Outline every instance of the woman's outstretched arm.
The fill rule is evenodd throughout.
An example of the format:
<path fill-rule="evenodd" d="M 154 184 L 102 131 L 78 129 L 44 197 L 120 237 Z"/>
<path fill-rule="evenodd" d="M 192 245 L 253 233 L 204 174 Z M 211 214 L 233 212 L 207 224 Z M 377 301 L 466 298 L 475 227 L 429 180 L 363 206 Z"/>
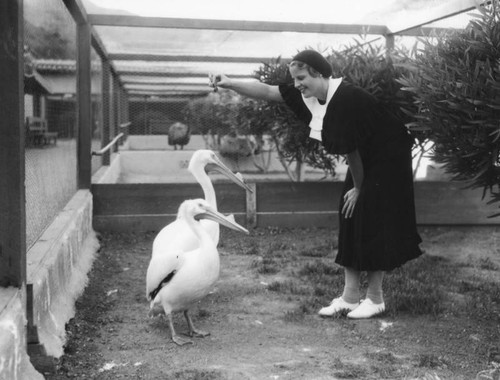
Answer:
<path fill-rule="evenodd" d="M 278 86 L 270 85 L 256 81 L 250 82 L 231 79 L 223 74 L 215 74 L 210 76 L 209 74 L 210 86 L 216 88 L 218 87 L 233 90 L 241 95 L 257 99 L 269 101 L 284 101 L 280 93 Z"/>

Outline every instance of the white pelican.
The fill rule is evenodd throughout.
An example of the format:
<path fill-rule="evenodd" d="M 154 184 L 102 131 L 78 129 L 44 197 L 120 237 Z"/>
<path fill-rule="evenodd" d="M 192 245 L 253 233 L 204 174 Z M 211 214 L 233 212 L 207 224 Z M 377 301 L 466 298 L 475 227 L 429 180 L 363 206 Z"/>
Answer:
<path fill-rule="evenodd" d="M 150 307 L 150 315 L 158 314 L 158 310 L 161 306 L 167 317 L 172 339 L 178 346 L 193 342 L 177 335 L 174 328 L 171 313 L 183 310 L 189 329 L 189 336 L 205 337 L 208 333 L 196 330 L 188 313 L 189 308 L 208 294 L 219 277 L 220 263 L 217 248 L 212 238 L 205 229 L 201 226 L 200 219 L 208 219 L 238 231 L 249 233 L 246 229 L 235 222 L 233 218 L 226 217 L 217 211 L 204 199 L 185 200 L 178 209 L 179 221 L 192 231 L 197 241 L 197 247 L 191 250 L 178 250 L 169 255 L 158 255 L 152 257 L 147 273 L 147 292 L 148 298 L 151 302 Z"/>
<path fill-rule="evenodd" d="M 250 189 L 241 176 L 233 173 L 217 156 L 213 151 L 207 150 L 198 150 L 193 153 L 188 168 L 202 188 L 206 202 L 207 200 L 211 207 L 217 210 L 217 204 L 215 191 L 207 171 L 217 171 L 224 175 L 238 185 L 250 191 Z M 195 248 L 198 243 L 191 230 L 178 221 L 169 224 L 162 229 L 155 238 L 153 242 L 152 255 L 163 254 L 168 254 L 172 250 L 190 250 Z M 217 247 L 219 240 L 219 224 L 211 221 L 203 221 L 202 225 L 208 231 Z"/>

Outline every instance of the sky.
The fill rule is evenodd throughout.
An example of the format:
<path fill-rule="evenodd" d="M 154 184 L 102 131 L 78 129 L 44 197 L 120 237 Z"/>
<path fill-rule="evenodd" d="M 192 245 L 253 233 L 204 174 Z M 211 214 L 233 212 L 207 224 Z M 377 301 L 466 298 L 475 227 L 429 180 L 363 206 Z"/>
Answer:
<path fill-rule="evenodd" d="M 360 0 L 353 1 L 337 0 L 258 0 L 246 1 L 224 0 L 84 0 L 85 5 L 91 3 L 99 7 L 113 9 L 122 9 L 139 16 L 236 20 L 271 21 L 318 23 L 354 24 L 358 23 L 379 24 L 417 23 L 432 16 L 434 11 L 444 7 L 453 8 L 469 4 L 474 5 L 478 0 Z"/>
<path fill-rule="evenodd" d="M 308 2 L 303 1 L 277 0 L 258 0 L 246 1 L 224 0 L 170 0 L 166 1 L 154 0 L 90 0 L 99 7 L 124 9 L 141 16 L 157 16 L 187 18 L 199 18 L 233 20 L 281 21 L 300 20 L 304 22 L 329 23 L 340 14 L 347 24 L 358 19 L 365 14 L 370 13 L 378 9 L 384 9 L 398 0 L 358 0 L 353 2 L 334 0 L 312 0 Z M 408 0 L 399 0 L 404 2 Z"/>

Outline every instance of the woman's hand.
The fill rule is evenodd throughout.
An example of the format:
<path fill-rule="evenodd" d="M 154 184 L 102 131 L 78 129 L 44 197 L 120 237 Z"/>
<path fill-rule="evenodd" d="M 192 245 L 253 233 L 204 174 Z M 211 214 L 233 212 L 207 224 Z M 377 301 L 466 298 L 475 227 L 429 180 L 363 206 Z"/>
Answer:
<path fill-rule="evenodd" d="M 229 87 L 229 86 L 231 82 L 229 78 L 226 75 L 222 74 L 216 74 L 210 73 L 209 76 L 209 86 L 214 88 L 214 92 L 217 92 L 218 87 L 225 88 Z"/>
<path fill-rule="evenodd" d="M 341 211 L 345 218 L 349 218 L 353 215 L 354 209 L 355 206 L 359 195 L 359 189 L 355 188 L 353 188 L 346 192 L 344 196 L 344 203 L 343 207 Z"/>

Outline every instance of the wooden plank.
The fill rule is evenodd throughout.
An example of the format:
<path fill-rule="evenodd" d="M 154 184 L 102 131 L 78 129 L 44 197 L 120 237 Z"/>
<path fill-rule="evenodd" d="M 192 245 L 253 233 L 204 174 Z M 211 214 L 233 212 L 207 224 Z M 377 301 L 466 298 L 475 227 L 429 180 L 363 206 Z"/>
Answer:
<path fill-rule="evenodd" d="M 100 232 L 151 232 L 158 232 L 166 225 L 175 220 L 176 216 L 175 214 L 166 214 L 162 215 L 93 215 L 93 229 Z"/>
<path fill-rule="evenodd" d="M 148 214 L 152 215 L 159 214 L 176 214 L 179 206 L 185 199 L 203 198 L 203 193 L 201 187 L 196 183 L 190 183 L 188 184 L 92 184 L 92 191 L 94 198 L 94 211 L 95 215 L 133 215 Z M 227 213 L 246 213 L 245 196 L 245 191 L 235 190 L 235 185 L 228 183 L 218 183 L 214 185 L 217 196 L 218 209 L 222 212 Z"/>
<path fill-rule="evenodd" d="M 91 98 L 91 42 L 90 25 L 83 23 L 77 25 L 77 102 L 77 106 L 78 152 L 77 160 L 78 184 L 78 189 L 90 189 L 91 181 L 91 135 L 92 121 Z"/>
<path fill-rule="evenodd" d="M 485 1 L 471 0 L 450 0 L 452 1 L 443 2 L 432 10 L 429 14 L 425 14 L 420 22 L 412 20 L 413 24 L 400 27 L 391 28 L 390 34 L 407 35 L 415 35 L 414 33 L 422 30 L 419 27 L 466 12 L 476 9 L 476 7 L 488 2 Z M 407 20 L 393 20 L 396 24 L 400 24 L 402 25 L 407 24 Z M 426 35 L 424 34 L 415 34 L 418 35 Z"/>
<path fill-rule="evenodd" d="M 0 287 L 13 286 L 21 289 L 26 282 L 26 227 L 25 204 L 25 156 L 24 95 L 23 24 L 23 1 L 0 1 L 0 40 L 2 44 L 0 58 L 0 194 Z"/>
<path fill-rule="evenodd" d="M 292 182 L 270 182 L 268 183 L 257 183 L 257 212 L 289 212 L 293 206 L 293 211 L 337 211 L 343 183 L 339 182 L 302 182 L 298 183 Z"/>
<path fill-rule="evenodd" d="M 308 212 L 298 213 L 291 212 L 287 213 L 283 212 L 275 213 L 260 213 L 256 216 L 258 221 L 257 226 L 262 227 L 274 226 L 291 228 L 300 227 L 325 227 L 334 229 L 338 228 L 338 213 L 335 211 L 322 213 L 315 212 L 307 213 Z"/>
<path fill-rule="evenodd" d="M 361 34 L 375 34 L 380 35 L 388 33 L 388 29 L 384 26 L 378 25 L 344 24 L 332 24 L 289 22 L 256 21 L 236 20 L 225 20 L 155 17 L 145 17 L 125 15 L 88 14 L 88 19 L 91 24 L 95 26 L 113 26 L 154 28 L 197 29 L 220 30 L 264 31 L 267 32 L 286 32 L 313 33 L 350 34 L 358 35 Z"/>
<path fill-rule="evenodd" d="M 87 18 L 87 14 L 85 8 L 85 7 L 81 1 L 82 0 L 63 0 L 64 3 L 69 12 L 74 20 L 77 24 L 86 24 L 88 23 Z"/>
<path fill-rule="evenodd" d="M 138 67 L 138 68 L 133 70 L 127 69 L 117 69 L 117 73 L 120 75 L 124 75 L 142 77 L 177 78 L 202 78 L 207 79 L 208 77 L 206 70 L 203 72 L 170 72 L 158 70 L 159 71 L 146 71 L 142 70 Z M 238 79 L 255 79 L 255 75 L 251 74 L 238 74 L 236 75 L 232 75 L 231 78 Z"/>
<path fill-rule="evenodd" d="M 500 218 L 490 219 L 488 216 L 498 212 L 498 205 L 487 205 L 487 199 L 482 200 L 482 189 L 477 189 L 473 190 L 469 189 L 464 189 L 465 184 L 446 182 L 417 182 L 415 185 L 415 199 L 417 222 L 420 225 L 491 225 L 500 223 Z"/>
<path fill-rule="evenodd" d="M 96 231 L 121 232 L 158 232 L 165 226 L 175 220 L 176 216 L 175 214 L 159 214 L 157 215 L 94 215 L 93 220 L 93 227 Z M 241 213 L 234 214 L 235 220 L 241 225 L 245 226 L 245 215 Z"/>
<path fill-rule="evenodd" d="M 268 63 L 276 58 L 270 57 L 248 57 L 220 56 L 213 56 L 181 55 L 151 54 L 129 53 L 115 53 L 107 55 L 110 60 L 126 61 L 130 60 L 139 61 L 172 62 L 209 62 L 232 63 Z M 282 58 L 280 62 L 289 63 L 291 59 Z"/>
<path fill-rule="evenodd" d="M 271 226 L 296 227 L 309 226 L 338 228 L 338 203 L 343 184 L 339 182 L 305 182 L 301 183 L 281 182 L 254 183 L 255 192 L 249 196 L 229 183 L 219 183 L 215 185 L 220 211 L 226 214 L 233 213 L 249 228 Z M 125 229 L 127 225 L 136 229 L 151 230 L 160 226 L 159 220 L 163 220 L 167 216 L 173 218 L 182 200 L 203 196 L 198 184 L 192 184 L 105 184 L 93 185 L 92 190 L 94 194 L 94 215 L 101 228 L 113 228 L 114 223 L 118 223 L 120 229 Z M 487 216 L 498 211 L 498 205 L 487 205 L 485 200 L 481 200 L 482 190 L 465 190 L 462 184 L 443 182 L 416 182 L 415 187 L 415 199 L 418 225 L 500 225 L 500 218 L 491 219 Z"/>

